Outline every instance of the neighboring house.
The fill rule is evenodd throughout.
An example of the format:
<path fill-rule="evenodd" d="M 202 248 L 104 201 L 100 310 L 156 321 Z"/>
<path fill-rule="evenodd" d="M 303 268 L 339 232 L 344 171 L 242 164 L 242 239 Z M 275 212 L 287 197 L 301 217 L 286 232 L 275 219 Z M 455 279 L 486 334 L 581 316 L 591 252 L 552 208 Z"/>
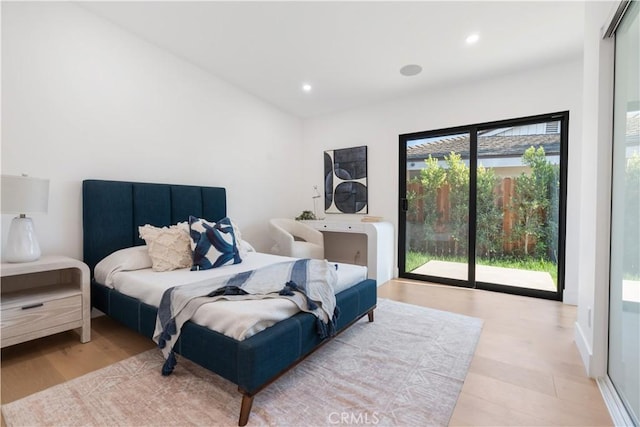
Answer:
<path fill-rule="evenodd" d="M 493 168 L 497 176 L 506 177 L 517 176 L 529 169 L 522 162 L 522 156 L 525 150 L 532 146 L 536 148 L 542 147 L 549 161 L 554 164 L 559 163 L 560 153 L 560 143 L 559 122 L 551 122 L 541 124 L 504 128 L 488 131 L 481 134 L 478 139 L 478 163 L 486 168 Z M 446 167 L 444 157 L 454 152 L 460 155 L 463 161 L 468 165 L 470 145 L 469 136 L 465 134 L 411 141 L 412 145 L 407 148 L 407 163 L 408 179 L 420 176 L 420 170 L 424 168 L 426 159 L 430 156 L 438 159 L 441 166 Z"/>
<path fill-rule="evenodd" d="M 524 151 L 531 146 L 543 148 L 548 160 L 554 164 L 559 163 L 560 149 L 560 136 L 559 122 L 549 122 L 541 124 L 504 128 L 484 132 L 478 139 L 478 154 L 479 164 L 486 168 L 493 168 L 496 175 L 503 177 L 512 177 L 528 170 L 522 163 L 521 159 Z M 424 168 L 424 161 L 430 156 L 439 159 L 440 166 L 447 167 L 443 158 L 453 152 L 460 154 L 463 161 L 468 165 L 470 141 L 468 135 L 463 134 L 417 140 L 412 141 L 411 146 L 407 147 L 407 162 L 408 180 L 420 176 L 420 170 Z M 640 154 L 640 111 L 631 111 L 627 113 L 626 131 L 627 157 Z"/>

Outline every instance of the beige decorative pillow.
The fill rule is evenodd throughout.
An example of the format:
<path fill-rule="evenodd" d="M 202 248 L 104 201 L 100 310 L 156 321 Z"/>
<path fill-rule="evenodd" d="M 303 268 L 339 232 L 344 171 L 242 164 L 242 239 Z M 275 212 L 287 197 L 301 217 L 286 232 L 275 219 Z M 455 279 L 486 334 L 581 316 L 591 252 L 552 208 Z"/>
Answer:
<path fill-rule="evenodd" d="M 159 272 L 164 271 L 168 271 L 180 268 L 192 267 L 192 254 L 189 234 L 184 229 L 177 226 L 165 227 L 160 228 L 147 224 L 139 227 L 140 237 L 145 240 L 152 263 L 152 269 Z"/>

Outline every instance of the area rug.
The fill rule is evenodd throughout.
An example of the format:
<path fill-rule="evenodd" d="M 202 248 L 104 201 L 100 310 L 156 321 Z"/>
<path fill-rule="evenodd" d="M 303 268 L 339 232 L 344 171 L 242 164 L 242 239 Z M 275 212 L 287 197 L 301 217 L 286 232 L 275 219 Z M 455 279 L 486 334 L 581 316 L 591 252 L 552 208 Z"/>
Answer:
<path fill-rule="evenodd" d="M 293 426 L 349 425 L 386 425 L 443 426 L 448 424 L 462 386 L 482 328 L 482 321 L 476 318 L 380 299 L 373 324 L 364 318 L 256 395 L 248 425 Z M 2 411 L 8 426 L 185 426 L 190 425 L 237 426 L 241 398 L 235 385 L 180 357 L 176 369 L 168 378 L 160 375 L 162 360 L 159 350 L 150 350 L 131 358 L 3 406 Z"/>

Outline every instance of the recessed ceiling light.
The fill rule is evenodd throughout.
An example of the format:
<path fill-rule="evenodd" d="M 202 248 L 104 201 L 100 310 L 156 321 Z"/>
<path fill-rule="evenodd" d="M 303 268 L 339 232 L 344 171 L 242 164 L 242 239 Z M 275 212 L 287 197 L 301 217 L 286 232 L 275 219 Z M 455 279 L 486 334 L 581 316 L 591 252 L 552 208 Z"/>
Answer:
<path fill-rule="evenodd" d="M 414 64 L 410 64 L 403 66 L 400 70 L 400 74 L 401 74 L 405 76 L 413 76 L 418 74 L 422 71 L 422 67 L 420 65 Z"/>
<path fill-rule="evenodd" d="M 468 35 L 465 42 L 470 45 L 477 43 L 479 39 L 479 34 L 475 33 Z"/>
<path fill-rule="evenodd" d="M 302 86 L 302 90 L 306 92 L 310 92 L 312 90 L 312 86 L 309 84 L 303 84 Z"/>

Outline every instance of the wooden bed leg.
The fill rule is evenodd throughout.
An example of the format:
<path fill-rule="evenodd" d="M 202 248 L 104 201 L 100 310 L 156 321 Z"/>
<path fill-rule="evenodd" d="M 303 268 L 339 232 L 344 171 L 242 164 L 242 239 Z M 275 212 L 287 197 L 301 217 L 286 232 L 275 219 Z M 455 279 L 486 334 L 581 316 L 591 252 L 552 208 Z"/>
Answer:
<path fill-rule="evenodd" d="M 243 393 L 242 401 L 241 405 L 240 414 L 238 425 L 242 427 L 247 425 L 248 421 L 251 410 L 254 397 Z"/>
<path fill-rule="evenodd" d="M 367 313 L 368 315 L 368 321 L 370 322 L 374 322 L 374 311 L 372 310 Z"/>

